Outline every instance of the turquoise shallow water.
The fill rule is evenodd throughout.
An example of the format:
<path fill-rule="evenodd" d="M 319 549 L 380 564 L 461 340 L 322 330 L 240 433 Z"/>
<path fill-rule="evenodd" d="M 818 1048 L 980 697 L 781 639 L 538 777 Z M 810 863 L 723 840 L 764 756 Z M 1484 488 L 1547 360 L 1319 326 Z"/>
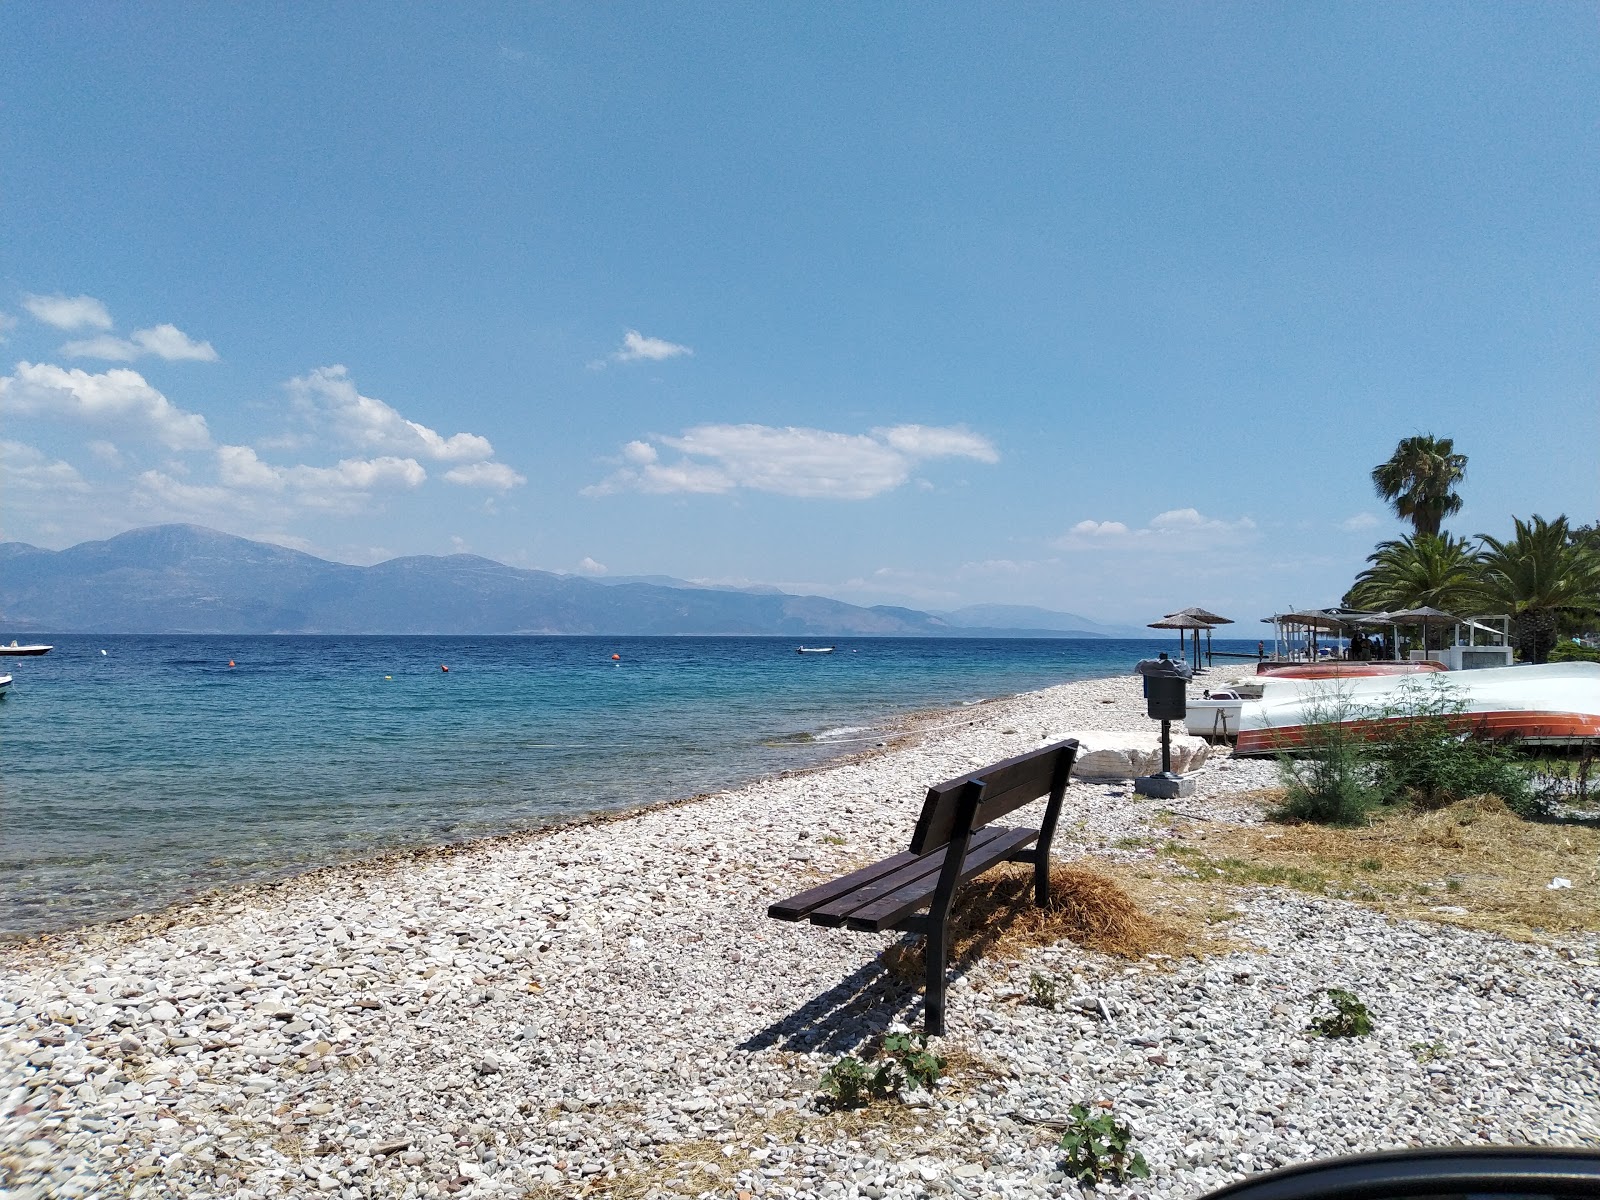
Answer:
<path fill-rule="evenodd" d="M 268 878 L 408 844 L 454 841 L 726 787 L 764 774 L 803 767 L 870 745 L 897 714 L 1038 688 L 1067 680 L 1122 673 L 1171 641 L 846 639 L 833 655 L 797 655 L 793 640 L 758 638 L 215 637 L 59 635 L 49 656 L 0 661 L 17 680 L 0 707 L 0 934 L 27 934 L 148 910 L 220 884 Z"/>

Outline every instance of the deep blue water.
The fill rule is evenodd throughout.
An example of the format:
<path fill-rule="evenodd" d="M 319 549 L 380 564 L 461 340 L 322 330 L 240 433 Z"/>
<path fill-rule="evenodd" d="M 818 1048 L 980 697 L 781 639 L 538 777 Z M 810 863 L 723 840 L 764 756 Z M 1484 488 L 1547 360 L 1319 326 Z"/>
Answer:
<path fill-rule="evenodd" d="M 798 655 L 794 640 L 770 638 L 284 637 L 58 635 L 46 657 L 0 659 L 16 680 L 0 707 L 0 934 L 29 933 L 144 911 L 221 884 L 272 877 L 405 844 L 454 841 L 721 788 L 777 771 L 807 766 L 872 743 L 895 715 L 1131 670 L 1133 662 L 1173 643 L 1088 640 L 842 639 L 833 655 Z M 1254 644 L 1218 642 L 1216 649 L 1254 649 Z"/>

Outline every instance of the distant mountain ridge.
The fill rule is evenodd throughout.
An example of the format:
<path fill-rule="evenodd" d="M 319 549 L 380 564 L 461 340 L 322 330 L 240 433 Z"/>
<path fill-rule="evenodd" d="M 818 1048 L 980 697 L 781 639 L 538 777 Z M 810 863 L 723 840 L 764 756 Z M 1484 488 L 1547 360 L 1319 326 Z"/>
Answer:
<path fill-rule="evenodd" d="M 193 525 L 161 525 L 53 551 L 18 542 L 0 543 L 0 626 L 18 632 L 429 634 L 527 634 L 867 636 L 1064 636 L 1070 630 L 961 626 L 934 614 L 893 606 L 858 606 L 820 596 L 795 596 L 767 588 L 729 589 L 638 581 L 604 581 L 519 568 L 470 554 L 401 557 L 365 567 L 333 562 L 302 552 Z"/>
<path fill-rule="evenodd" d="M 1106 624 L 1074 613 L 1049 610 L 1033 606 L 1000 604 L 977 604 L 950 611 L 934 611 L 930 614 L 957 626 L 1046 631 L 1060 636 L 1122 638 L 1147 638 L 1151 636 L 1149 630 L 1138 627 Z"/>

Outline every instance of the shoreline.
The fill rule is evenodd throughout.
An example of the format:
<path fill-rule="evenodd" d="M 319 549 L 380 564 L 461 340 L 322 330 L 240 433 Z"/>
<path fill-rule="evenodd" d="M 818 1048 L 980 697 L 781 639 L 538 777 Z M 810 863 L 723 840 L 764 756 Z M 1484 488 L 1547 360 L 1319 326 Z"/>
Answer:
<path fill-rule="evenodd" d="M 0 1177 L 16 1196 L 381 1196 L 752 1195 L 812 1198 L 1076 1194 L 1059 1176 L 1053 1134 L 1036 1123 L 1100 1099 L 1131 1125 L 1154 1174 L 1127 1194 L 1187 1198 L 1269 1166 L 1365 1149 L 1482 1140 L 1600 1145 L 1600 1092 L 1587 1033 L 1600 980 L 1600 940 L 1590 935 L 1533 946 L 1459 928 L 1391 919 L 1353 904 L 1256 887 L 1237 892 L 1215 953 L 1196 959 L 1129 963 L 1064 945 L 965 966 L 949 989 L 949 1083 L 913 1104 L 825 1116 L 813 1104 L 822 1070 L 918 1013 L 920 991 L 885 974 L 876 955 L 897 938 L 771 922 L 764 906 L 804 884 L 904 847 L 926 786 L 1080 729 L 1149 729 L 1135 676 L 1078 681 L 958 708 L 966 722 L 903 729 L 867 751 L 731 789 L 459 845 L 422 848 L 197 900 L 176 909 L 0 948 Z M 1161 829 L 1163 807 L 1119 785 L 1074 782 L 1056 856 L 1134 863 L 1144 851 L 1123 847 Z M 1272 766 L 1222 756 L 1204 766 L 1182 813 L 1210 821 L 1259 822 L 1250 794 L 1274 779 Z M 1306 1038 L 1307 995 L 1324 986 L 1349 986 L 1371 1004 L 1378 1030 L 1358 1043 Z M 1095 996 L 1106 1013 L 1022 1005 L 1031 971 L 1059 977 L 1065 994 Z M 1412 1045 L 1439 1046 L 1438 1058 L 1421 1062 Z"/>
<path fill-rule="evenodd" d="M 438 859 L 450 859 L 476 850 L 513 849 L 558 831 L 610 824 L 712 798 L 764 782 L 800 778 L 898 749 L 906 739 L 968 724 L 929 725 L 934 720 L 1032 693 L 1014 693 L 968 701 L 953 707 L 921 709 L 886 716 L 873 746 L 842 751 L 813 765 L 751 776 L 714 790 L 551 819 L 540 824 L 452 841 L 407 843 L 375 848 L 338 861 L 286 869 L 282 874 L 218 884 L 149 909 L 110 918 L 28 933 L 0 933 L 0 965 L 10 952 L 99 934 L 114 939 L 126 927 L 141 933 L 174 927 L 192 915 L 198 920 L 229 905 L 302 884 L 314 889 L 320 879 L 352 872 L 381 875 Z M 817 745 L 833 745 L 833 741 L 817 741 Z"/>

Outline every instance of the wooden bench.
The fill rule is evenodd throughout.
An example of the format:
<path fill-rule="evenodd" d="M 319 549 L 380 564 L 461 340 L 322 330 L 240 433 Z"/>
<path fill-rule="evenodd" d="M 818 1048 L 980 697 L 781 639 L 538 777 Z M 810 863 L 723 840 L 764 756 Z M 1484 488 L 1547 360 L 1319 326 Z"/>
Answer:
<path fill-rule="evenodd" d="M 908 850 L 801 893 L 767 908 L 770 918 L 869 932 L 897 930 L 924 934 L 926 941 L 925 1031 L 930 1035 L 944 1034 L 945 986 L 949 952 L 949 921 L 957 887 L 1003 861 L 1032 862 L 1035 867 L 1035 901 L 1042 907 L 1049 902 L 1050 849 L 1078 743 L 1071 738 L 930 787 Z M 993 822 L 1044 795 L 1050 796 L 1039 829 L 999 826 Z"/>

